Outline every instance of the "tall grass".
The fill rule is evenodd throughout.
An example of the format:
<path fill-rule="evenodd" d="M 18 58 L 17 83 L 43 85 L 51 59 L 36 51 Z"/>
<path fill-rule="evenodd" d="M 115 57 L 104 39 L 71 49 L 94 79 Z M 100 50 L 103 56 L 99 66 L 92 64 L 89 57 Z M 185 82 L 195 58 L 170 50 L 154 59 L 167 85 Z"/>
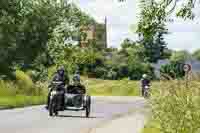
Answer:
<path fill-rule="evenodd" d="M 138 96 L 140 94 L 139 91 L 139 82 L 135 81 L 125 80 L 110 80 L 92 79 L 84 79 L 85 83 L 83 84 L 85 84 L 89 94 L 95 96 Z"/>
<path fill-rule="evenodd" d="M 46 100 L 46 96 L 31 96 L 21 95 L 17 95 L 15 96 L 11 96 L 1 97 L 0 100 L 0 108 L 8 108 L 23 107 L 33 105 L 39 105 L 44 104 Z"/>
<path fill-rule="evenodd" d="M 46 94 L 47 88 L 44 83 L 33 83 L 31 79 L 28 75 L 23 72 L 18 70 L 17 72 L 16 70 L 16 81 L 8 81 L 0 80 L 0 108 L 7 108 L 18 107 L 22 107 L 30 105 L 36 105 L 45 103 L 46 99 Z"/>
<path fill-rule="evenodd" d="M 161 81 L 159 84 L 158 88 L 154 88 L 152 92 L 152 97 L 150 100 L 150 102 L 152 106 L 152 110 L 153 116 L 150 122 L 146 127 L 143 132 L 146 133 L 151 133 L 152 129 L 155 133 L 199 133 L 200 131 L 200 81 L 190 77 L 190 79 L 188 80 L 179 80 Z"/>

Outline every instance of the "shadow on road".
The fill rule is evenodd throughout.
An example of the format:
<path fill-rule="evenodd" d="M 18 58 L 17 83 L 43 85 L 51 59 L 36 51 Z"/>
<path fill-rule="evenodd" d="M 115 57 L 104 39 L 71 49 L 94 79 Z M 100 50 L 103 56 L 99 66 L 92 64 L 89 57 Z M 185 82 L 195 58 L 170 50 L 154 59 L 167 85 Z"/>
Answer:
<path fill-rule="evenodd" d="M 104 117 L 97 117 L 93 116 L 86 118 L 88 117 L 83 116 L 79 116 L 65 115 L 59 115 L 55 117 L 66 117 L 70 118 L 68 117 L 75 118 L 82 118 L 91 119 L 102 118 Z"/>

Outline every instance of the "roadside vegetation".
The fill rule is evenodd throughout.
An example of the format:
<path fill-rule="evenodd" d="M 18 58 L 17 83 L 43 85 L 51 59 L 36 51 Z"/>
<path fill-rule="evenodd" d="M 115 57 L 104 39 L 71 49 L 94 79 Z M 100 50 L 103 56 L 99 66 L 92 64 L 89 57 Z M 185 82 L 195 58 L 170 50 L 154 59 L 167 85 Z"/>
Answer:
<path fill-rule="evenodd" d="M 90 80 L 86 81 L 86 86 L 88 89 L 88 93 L 93 96 L 139 96 L 139 85 L 140 85 L 138 81 L 131 81 L 126 79 L 122 80 L 110 80 L 92 79 L 88 79 Z"/>
<path fill-rule="evenodd" d="M 39 83 L 34 84 L 32 80 L 27 74 L 23 72 L 18 70 L 15 74 L 16 76 L 16 80 L 14 81 L 10 81 L 0 80 L 0 108 L 9 108 L 22 107 L 26 106 L 35 105 L 44 104 L 46 100 L 47 90 L 44 84 Z"/>
<path fill-rule="evenodd" d="M 199 109 L 200 105 L 200 84 L 199 80 L 192 79 L 188 81 L 180 80 L 161 81 L 159 89 L 158 88 L 154 88 L 152 92 L 152 96 L 150 100 L 152 111 L 153 116 L 150 119 L 143 131 L 143 133 L 198 133 L 200 128 L 199 124 L 200 122 L 200 113 Z"/>

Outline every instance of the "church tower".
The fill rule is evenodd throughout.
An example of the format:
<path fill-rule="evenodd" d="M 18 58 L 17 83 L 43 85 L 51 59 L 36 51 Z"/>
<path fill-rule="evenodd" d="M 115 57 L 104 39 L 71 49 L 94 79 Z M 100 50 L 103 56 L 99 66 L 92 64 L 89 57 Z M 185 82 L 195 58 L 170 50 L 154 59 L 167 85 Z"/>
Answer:
<path fill-rule="evenodd" d="M 105 25 L 104 29 L 105 27 L 105 48 L 107 48 L 107 17 L 105 17 L 105 22 L 104 27 Z"/>

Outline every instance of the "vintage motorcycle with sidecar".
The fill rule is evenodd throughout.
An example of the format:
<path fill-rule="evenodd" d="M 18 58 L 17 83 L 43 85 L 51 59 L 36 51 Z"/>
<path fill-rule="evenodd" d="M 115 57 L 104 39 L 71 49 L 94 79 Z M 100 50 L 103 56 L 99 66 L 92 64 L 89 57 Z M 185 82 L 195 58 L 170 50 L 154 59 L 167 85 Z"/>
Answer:
<path fill-rule="evenodd" d="M 56 88 L 52 90 L 50 94 L 49 111 L 49 115 L 52 116 L 57 116 L 60 110 L 61 111 L 69 110 L 72 111 L 85 111 L 85 116 L 89 118 L 91 106 L 91 96 L 90 96 L 86 94 L 86 90 L 85 86 L 80 84 L 66 86 L 68 87 L 65 89 L 59 89 L 57 88 L 62 87 L 62 82 L 53 82 L 53 88 Z"/>

